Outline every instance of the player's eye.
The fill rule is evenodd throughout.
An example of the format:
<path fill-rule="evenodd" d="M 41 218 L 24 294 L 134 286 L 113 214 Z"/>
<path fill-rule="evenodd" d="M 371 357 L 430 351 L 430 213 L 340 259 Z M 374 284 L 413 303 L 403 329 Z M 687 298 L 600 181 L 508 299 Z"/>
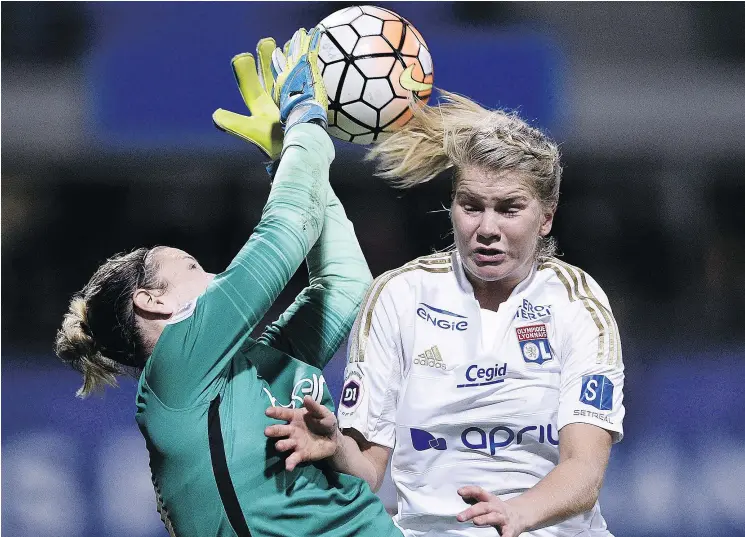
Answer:
<path fill-rule="evenodd" d="M 198 264 L 196 263 L 191 263 L 189 266 L 189 270 L 196 270 L 198 268 Z"/>
<path fill-rule="evenodd" d="M 508 203 L 501 204 L 498 208 L 499 211 L 508 216 L 515 216 L 519 214 L 525 207 L 525 205 L 521 203 L 517 202 L 510 202 Z"/>

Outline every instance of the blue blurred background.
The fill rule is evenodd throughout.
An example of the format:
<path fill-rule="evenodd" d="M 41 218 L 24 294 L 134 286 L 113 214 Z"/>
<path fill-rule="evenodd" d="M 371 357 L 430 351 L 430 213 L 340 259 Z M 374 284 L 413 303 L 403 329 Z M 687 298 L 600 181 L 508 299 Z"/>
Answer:
<path fill-rule="evenodd" d="M 601 499 L 603 511 L 616 536 L 745 535 L 745 179 L 745 3 L 429 3 L 383 2 L 418 27 L 433 54 L 436 86 L 468 95 L 486 105 L 513 108 L 561 142 L 566 171 L 555 231 L 565 260 L 589 271 L 607 291 L 622 333 L 627 371 L 625 440 L 614 448 Z M 57 364 L 50 348 L 69 299 L 109 254 L 142 245 L 169 244 L 190 251 L 212 272 L 224 268 L 258 220 L 269 186 L 258 151 L 212 128 L 210 115 L 216 107 L 244 110 L 228 64 L 235 53 L 252 50 L 259 37 L 273 34 L 282 43 L 299 26 L 309 27 L 349 3 L 2 3 L 2 533 L 11 536 L 166 536 L 156 511 L 144 444 L 134 424 L 134 381 L 123 379 L 121 388 L 82 402 L 73 398 L 80 377 Z M 362 148 L 339 142 L 331 179 L 352 220 L 374 275 L 450 243 L 448 218 L 440 207 L 450 199 L 447 177 L 404 193 L 392 190 L 373 177 Z M 298 273 L 268 316 L 275 319 L 305 282 Z M 326 372 L 330 387 L 338 394 L 345 355 L 342 348 Z M 389 481 L 380 493 L 388 507 L 395 510 L 395 494 Z"/>

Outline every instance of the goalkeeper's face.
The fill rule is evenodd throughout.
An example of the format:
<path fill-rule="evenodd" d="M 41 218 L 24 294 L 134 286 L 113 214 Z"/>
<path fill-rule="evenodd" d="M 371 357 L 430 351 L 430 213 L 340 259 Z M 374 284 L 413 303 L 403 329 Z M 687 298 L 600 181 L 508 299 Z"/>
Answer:
<path fill-rule="evenodd" d="M 205 271 L 194 257 L 179 249 L 167 247 L 162 247 L 153 252 L 153 260 L 158 268 L 158 275 L 166 284 L 165 289 L 160 296 L 154 297 L 164 308 L 163 312 L 172 314 L 179 311 L 184 305 L 193 300 L 203 293 L 215 275 Z"/>
<path fill-rule="evenodd" d="M 485 282 L 502 282 L 509 289 L 524 279 L 531 270 L 540 237 L 550 233 L 554 211 L 546 211 L 531 189 L 529 179 L 518 172 L 512 171 L 495 173 L 479 167 L 467 167 L 462 169 L 457 182 L 452 203 L 451 212 L 455 242 L 465 267 L 472 277 Z"/>

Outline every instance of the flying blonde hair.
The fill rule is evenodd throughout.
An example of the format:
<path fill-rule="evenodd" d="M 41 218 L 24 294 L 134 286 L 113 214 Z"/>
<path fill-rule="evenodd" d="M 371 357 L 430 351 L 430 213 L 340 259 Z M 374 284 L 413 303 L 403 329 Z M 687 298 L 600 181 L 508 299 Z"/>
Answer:
<path fill-rule="evenodd" d="M 530 126 L 516 114 L 497 109 L 488 109 L 461 95 L 440 90 L 442 102 L 434 106 L 412 105 L 414 117 L 399 130 L 373 147 L 365 158 L 376 161 L 376 174 L 397 188 L 407 189 L 431 180 L 446 170 L 454 169 L 453 192 L 465 167 L 478 167 L 497 174 L 510 171 L 518 172 L 527 179 L 528 186 L 545 209 L 554 211 L 558 204 L 562 170 L 558 145 L 540 131 Z M 555 253 L 555 243 L 552 238 L 539 237 L 538 257 L 549 257 Z"/>

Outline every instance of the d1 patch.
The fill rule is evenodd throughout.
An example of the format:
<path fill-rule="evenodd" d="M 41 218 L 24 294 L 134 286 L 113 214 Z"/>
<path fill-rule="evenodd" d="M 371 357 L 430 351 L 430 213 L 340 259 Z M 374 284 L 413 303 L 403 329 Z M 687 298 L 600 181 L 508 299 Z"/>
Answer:
<path fill-rule="evenodd" d="M 350 410 L 356 408 L 361 399 L 363 387 L 360 380 L 355 379 L 351 379 L 347 381 L 342 389 L 341 402 L 342 406 Z"/>

